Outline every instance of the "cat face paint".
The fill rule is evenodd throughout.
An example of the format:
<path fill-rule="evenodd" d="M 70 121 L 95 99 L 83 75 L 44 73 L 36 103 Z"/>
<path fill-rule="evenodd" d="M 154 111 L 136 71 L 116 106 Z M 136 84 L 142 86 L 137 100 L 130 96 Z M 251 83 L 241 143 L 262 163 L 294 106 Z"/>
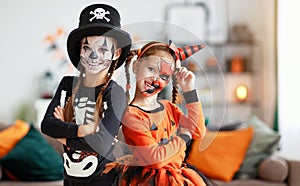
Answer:
<path fill-rule="evenodd" d="M 160 57 L 156 56 L 148 56 L 150 57 L 146 57 L 139 59 L 138 64 L 138 69 L 137 76 L 138 80 L 137 83 L 137 87 L 143 96 L 144 96 L 148 97 L 160 92 L 169 82 L 175 70 L 175 68 L 174 61 Z"/>
<path fill-rule="evenodd" d="M 114 52 L 115 54 L 117 43 L 116 45 L 116 40 L 112 38 L 104 36 L 89 36 L 87 37 L 82 39 L 81 44 L 81 49 L 80 53 L 81 59 L 80 61 L 85 70 L 86 73 L 96 74 L 110 67 L 112 61 L 114 57 Z"/>

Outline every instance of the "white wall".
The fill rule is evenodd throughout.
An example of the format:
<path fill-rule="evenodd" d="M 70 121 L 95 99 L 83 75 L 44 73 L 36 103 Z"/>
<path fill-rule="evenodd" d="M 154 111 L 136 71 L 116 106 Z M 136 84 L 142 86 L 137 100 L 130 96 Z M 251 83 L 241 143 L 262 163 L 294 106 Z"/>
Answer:
<path fill-rule="evenodd" d="M 300 77 L 299 71 L 300 67 L 299 45 L 300 41 L 300 28 L 297 23 L 300 15 L 299 9 L 300 5 L 300 1 L 286 0 L 279 0 L 278 11 L 278 16 L 279 20 L 278 25 L 278 76 L 279 80 L 278 84 L 279 100 L 279 128 L 282 134 L 282 139 L 281 141 L 283 154 L 293 159 L 300 159 L 300 150 L 299 146 L 300 138 L 300 119 L 299 115 L 300 93 L 299 81 Z"/>
<path fill-rule="evenodd" d="M 275 0 L 249 0 L 245 1 L 237 0 L 229 0 L 229 22 L 230 26 L 231 26 L 237 23 L 244 23 L 248 24 L 251 30 L 254 34 L 259 47 L 261 52 L 258 57 L 258 63 L 262 63 L 262 96 L 262 118 L 269 126 L 273 126 L 275 102 L 276 98 L 276 89 L 275 62 L 276 58 L 275 57 L 275 21 Z M 258 88 L 257 86 L 253 88 Z"/>
<path fill-rule="evenodd" d="M 0 9 L 0 21 L 1 25 L 0 34 L 0 39 L 5 42 L 1 47 L 1 55 L 0 82 L 1 86 L 0 107 L 0 122 L 11 122 L 14 113 L 18 111 L 22 104 L 27 104 L 32 115 L 35 113 L 33 103 L 39 97 L 38 86 L 39 78 L 46 69 L 55 70 L 58 80 L 63 75 L 66 69 L 58 68 L 57 63 L 53 61 L 53 57 L 51 53 L 47 52 L 47 45 L 43 43 L 43 39 L 47 34 L 52 33 L 59 27 L 65 28 L 67 33 L 77 27 L 79 14 L 82 8 L 95 1 L 87 0 L 57 0 L 47 1 L 31 0 L 23 1 L 12 0 L 2 3 Z M 265 87 L 264 90 L 263 104 L 266 112 L 264 119 L 268 124 L 272 125 L 275 88 L 275 80 L 273 72 L 274 66 L 274 0 L 247 0 L 242 1 L 238 0 L 228 0 L 229 18 L 229 26 L 235 23 L 247 23 L 253 31 L 257 39 L 262 43 L 264 74 Z M 167 5 L 171 3 L 183 3 L 185 0 L 155 0 L 149 1 L 131 0 L 121 1 L 107 0 L 106 2 L 117 7 L 121 13 L 123 25 L 144 21 L 164 21 L 164 11 Z M 160 35 L 154 26 L 152 32 L 154 36 Z M 65 41 L 61 41 L 61 47 L 65 47 Z"/>

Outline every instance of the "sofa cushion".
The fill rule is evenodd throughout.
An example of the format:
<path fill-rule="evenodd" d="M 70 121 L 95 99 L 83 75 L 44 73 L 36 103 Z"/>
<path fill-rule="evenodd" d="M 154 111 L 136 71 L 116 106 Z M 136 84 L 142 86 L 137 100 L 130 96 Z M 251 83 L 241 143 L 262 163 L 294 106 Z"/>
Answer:
<path fill-rule="evenodd" d="M 62 158 L 45 139 L 38 130 L 36 130 L 31 124 L 29 131 L 16 145 L 7 155 L 0 159 L 0 163 L 5 170 L 13 177 L 23 181 L 44 181 L 59 180 L 63 179 L 63 165 Z"/>
<path fill-rule="evenodd" d="M 14 124 L 10 125 L 4 129 L 0 131 L 0 158 L 3 157 L 8 154 L 23 137 L 28 133 L 29 129 L 29 125 L 23 121 L 21 120 L 16 120 Z"/>
<path fill-rule="evenodd" d="M 254 128 L 254 134 L 253 139 L 245 157 L 245 158 L 239 170 L 235 176 L 235 178 L 244 179 L 256 178 L 257 176 L 257 172 L 259 165 L 263 159 L 264 159 L 268 157 L 273 154 L 273 152 L 277 149 L 280 138 L 280 135 L 272 129 L 260 119 L 257 116 L 253 116 L 247 121 L 248 125 Z"/>
<path fill-rule="evenodd" d="M 283 158 L 277 155 L 272 155 L 261 162 L 258 169 L 258 176 L 262 179 L 270 181 L 275 181 L 280 182 L 284 181 L 287 177 L 289 170 L 288 164 L 286 160 Z"/>
<path fill-rule="evenodd" d="M 253 128 L 249 127 L 249 128 L 231 131 L 222 131 L 218 132 L 212 131 L 208 131 L 200 144 L 200 140 L 194 140 L 192 144 L 191 149 L 186 160 L 189 163 L 193 165 L 199 169 L 203 174 L 212 179 L 216 179 L 221 180 L 226 182 L 231 181 L 234 175 L 239 168 L 250 145 L 253 133 Z"/>

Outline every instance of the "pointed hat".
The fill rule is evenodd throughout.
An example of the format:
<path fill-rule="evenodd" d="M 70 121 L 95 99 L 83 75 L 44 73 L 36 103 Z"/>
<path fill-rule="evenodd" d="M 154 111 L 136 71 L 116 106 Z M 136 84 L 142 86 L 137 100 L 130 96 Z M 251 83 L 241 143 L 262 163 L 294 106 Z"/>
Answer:
<path fill-rule="evenodd" d="M 174 43 L 170 40 L 169 42 L 169 46 L 174 52 L 176 56 L 176 61 L 178 58 L 181 62 L 182 61 L 191 56 L 192 55 L 205 47 L 203 44 L 199 45 L 187 46 L 177 48 Z"/>

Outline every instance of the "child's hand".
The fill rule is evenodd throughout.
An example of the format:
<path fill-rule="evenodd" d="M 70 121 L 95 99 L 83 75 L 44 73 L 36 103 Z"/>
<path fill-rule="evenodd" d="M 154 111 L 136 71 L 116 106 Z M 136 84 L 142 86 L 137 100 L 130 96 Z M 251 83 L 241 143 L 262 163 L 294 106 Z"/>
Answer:
<path fill-rule="evenodd" d="M 56 118 L 62 120 L 60 121 L 65 121 L 64 118 L 64 114 L 63 113 L 64 109 L 59 106 L 58 106 L 56 107 L 55 107 L 54 111 L 54 115 Z"/>
<path fill-rule="evenodd" d="M 87 135 L 92 134 L 96 132 L 97 128 L 98 125 L 94 122 L 91 122 L 91 123 L 83 125 L 80 125 L 78 129 L 78 137 L 83 137 Z"/>
<path fill-rule="evenodd" d="M 180 67 L 177 72 L 176 75 L 177 81 L 180 87 L 183 91 L 184 92 L 190 91 L 195 89 L 195 77 L 194 73 L 190 71 L 186 68 L 184 67 Z"/>

